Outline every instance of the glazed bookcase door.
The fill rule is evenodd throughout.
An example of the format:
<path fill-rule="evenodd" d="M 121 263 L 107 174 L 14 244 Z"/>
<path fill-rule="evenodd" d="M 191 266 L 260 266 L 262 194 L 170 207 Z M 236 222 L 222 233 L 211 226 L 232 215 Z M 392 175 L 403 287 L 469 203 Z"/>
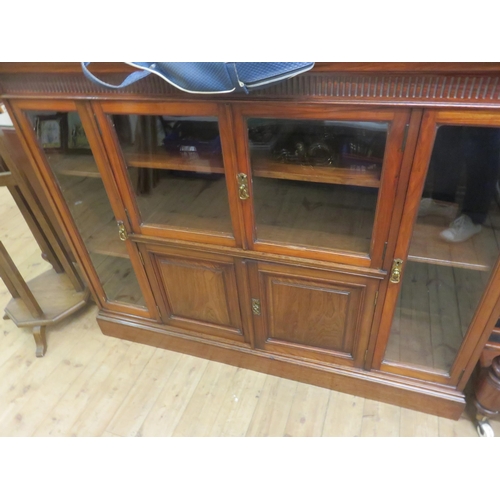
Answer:
<path fill-rule="evenodd" d="M 362 367 L 367 347 L 376 291 L 378 287 L 378 279 L 344 274 L 338 272 L 259 262 L 249 263 L 252 294 L 252 306 L 255 329 L 255 348 L 276 354 L 323 363 L 332 363 L 353 367 Z"/>
<path fill-rule="evenodd" d="M 398 171 L 402 160 L 405 138 L 409 122 L 409 111 L 378 109 L 368 111 L 351 108 L 347 110 L 329 106 L 290 104 L 275 105 L 259 104 L 236 106 L 234 112 L 236 136 L 240 139 L 238 146 L 238 170 L 239 196 L 245 219 L 246 238 L 252 248 L 259 251 L 320 259 L 362 266 L 380 268 L 393 211 Z"/>
<path fill-rule="evenodd" d="M 225 106 L 212 103 L 153 103 L 108 102 L 93 106 L 102 131 L 105 130 L 104 141 L 114 169 L 124 203 L 128 211 L 134 233 L 143 235 L 233 246 L 241 246 L 239 205 L 231 197 L 234 192 L 230 185 L 235 182 L 232 172 L 234 161 L 232 130 L 228 120 L 230 115 Z"/>
<path fill-rule="evenodd" d="M 98 303 L 105 309 L 147 317 L 158 317 L 155 303 L 147 282 L 147 278 L 136 245 L 127 239 L 127 234 L 131 230 L 124 207 L 120 203 L 116 185 L 109 168 L 103 147 L 89 104 L 53 101 L 18 101 L 14 103 L 15 116 L 24 134 L 25 143 L 37 166 L 36 170 L 52 201 L 68 238 L 73 244 L 73 251 L 87 277 Z"/>
<path fill-rule="evenodd" d="M 500 135 L 500 114 L 493 112 L 429 111 L 424 114 L 394 255 L 393 272 L 389 274 L 373 368 L 455 386 L 468 379 L 479 354 L 482 338 L 490 333 L 498 317 L 498 288 L 500 281 L 498 258 L 500 251 L 500 199 L 499 195 Z"/>

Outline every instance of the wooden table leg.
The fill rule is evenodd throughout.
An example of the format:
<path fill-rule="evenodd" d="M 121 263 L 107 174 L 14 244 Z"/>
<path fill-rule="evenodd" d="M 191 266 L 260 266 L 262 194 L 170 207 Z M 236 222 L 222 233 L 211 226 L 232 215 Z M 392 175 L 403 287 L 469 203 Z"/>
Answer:
<path fill-rule="evenodd" d="M 33 329 L 33 334 L 36 345 L 36 357 L 43 357 L 45 353 L 47 348 L 45 332 L 47 326 L 35 326 Z"/>
<path fill-rule="evenodd" d="M 475 386 L 474 404 L 477 412 L 476 417 L 478 434 L 483 437 L 494 437 L 493 430 L 488 422 L 488 417 L 494 417 L 499 414 L 500 410 L 500 356 L 494 359 L 491 365 L 487 370 L 483 370 L 479 376 Z"/>

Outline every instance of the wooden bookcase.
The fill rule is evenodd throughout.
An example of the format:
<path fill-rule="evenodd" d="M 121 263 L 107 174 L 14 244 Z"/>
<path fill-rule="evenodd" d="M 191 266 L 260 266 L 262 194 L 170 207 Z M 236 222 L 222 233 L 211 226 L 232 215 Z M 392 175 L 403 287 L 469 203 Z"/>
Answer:
<path fill-rule="evenodd" d="M 249 95 L 197 96 L 181 93 L 153 75 L 123 90 L 101 89 L 85 79 L 76 64 L 42 64 L 24 65 L 1 63 L 0 91 L 30 162 L 24 175 L 43 187 L 55 216 L 54 224 L 66 235 L 100 310 L 97 320 L 104 334 L 166 348 L 457 419 L 465 406 L 464 388 L 500 313 L 500 210 L 493 199 L 481 232 L 461 244 L 445 242 L 439 235 L 449 222 L 441 216 L 419 216 L 420 199 L 427 197 L 436 174 L 431 160 L 442 127 L 500 129 L 500 64 L 365 64 L 323 63 L 299 77 Z M 121 64 L 101 64 L 95 70 L 112 79 L 128 70 Z M 455 210 L 462 204 L 464 181 L 460 180 Z"/>

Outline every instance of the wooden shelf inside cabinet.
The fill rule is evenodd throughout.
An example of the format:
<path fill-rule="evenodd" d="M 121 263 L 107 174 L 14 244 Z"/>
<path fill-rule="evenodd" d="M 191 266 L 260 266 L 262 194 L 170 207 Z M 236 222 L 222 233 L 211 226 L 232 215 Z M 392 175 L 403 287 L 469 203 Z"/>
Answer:
<path fill-rule="evenodd" d="M 372 170 L 359 171 L 351 169 L 347 167 L 323 166 L 306 166 L 279 162 L 268 158 L 266 153 L 258 152 L 252 152 L 251 159 L 252 163 L 253 175 L 257 177 L 261 177 L 323 183 L 379 188 L 380 184 L 380 179 L 381 171 L 379 168 Z"/>
<path fill-rule="evenodd" d="M 215 157 L 209 160 L 201 158 L 197 159 L 190 158 L 179 155 L 172 155 L 158 149 L 150 153 L 132 151 L 125 149 L 124 153 L 126 164 L 130 167 L 149 168 L 206 173 L 224 174 L 224 168 L 221 157 Z"/>
<path fill-rule="evenodd" d="M 125 244 L 119 239 L 117 226 L 115 221 L 113 220 L 95 232 L 87 238 L 85 242 L 89 251 L 92 253 L 108 256 L 119 257 L 128 259 L 130 258 Z"/>
<path fill-rule="evenodd" d="M 90 154 L 50 154 L 50 163 L 53 169 L 57 174 L 71 176 L 101 178 L 98 168 L 92 155 Z"/>
<path fill-rule="evenodd" d="M 490 227 L 483 227 L 482 231 L 465 242 L 457 243 L 448 243 L 441 238 L 440 233 L 447 227 L 437 218 L 427 217 L 423 220 L 418 219 L 415 226 L 408 257 L 410 261 L 462 268 L 486 272 L 490 271 L 491 267 L 496 260 L 500 249 L 493 231 Z"/>

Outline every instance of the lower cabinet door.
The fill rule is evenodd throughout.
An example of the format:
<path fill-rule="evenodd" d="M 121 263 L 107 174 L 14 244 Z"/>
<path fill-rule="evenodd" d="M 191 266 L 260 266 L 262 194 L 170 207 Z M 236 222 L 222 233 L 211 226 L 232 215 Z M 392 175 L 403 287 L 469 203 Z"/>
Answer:
<path fill-rule="evenodd" d="M 379 280 L 372 278 L 346 274 L 338 272 L 279 265 L 259 262 L 254 264 L 251 272 L 253 309 L 256 347 L 273 353 L 356 367 L 363 367 Z"/>
<path fill-rule="evenodd" d="M 236 264 L 233 257 L 189 250 L 152 245 L 140 245 L 152 287 L 159 307 L 163 322 L 168 325 L 181 328 L 199 336 L 207 336 L 239 342 L 248 342 L 244 335 L 238 295 Z"/>

